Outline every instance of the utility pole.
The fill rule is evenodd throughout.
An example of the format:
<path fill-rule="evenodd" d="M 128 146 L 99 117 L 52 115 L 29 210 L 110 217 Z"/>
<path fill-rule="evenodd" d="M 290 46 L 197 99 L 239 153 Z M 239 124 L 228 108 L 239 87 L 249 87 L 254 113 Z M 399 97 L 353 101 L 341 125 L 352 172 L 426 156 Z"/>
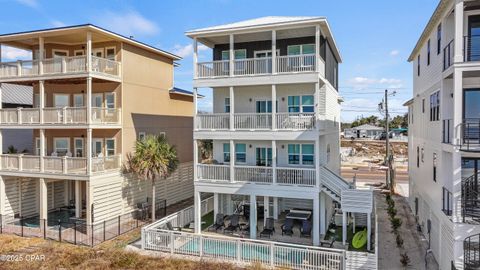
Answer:
<path fill-rule="evenodd" d="M 385 107 L 385 119 L 386 139 L 386 160 L 387 164 L 386 181 L 387 186 L 392 190 L 393 190 L 392 184 L 390 180 L 390 172 L 391 168 L 390 159 L 390 154 L 389 135 L 389 123 L 388 104 L 388 89 L 385 89 L 384 105 Z"/>

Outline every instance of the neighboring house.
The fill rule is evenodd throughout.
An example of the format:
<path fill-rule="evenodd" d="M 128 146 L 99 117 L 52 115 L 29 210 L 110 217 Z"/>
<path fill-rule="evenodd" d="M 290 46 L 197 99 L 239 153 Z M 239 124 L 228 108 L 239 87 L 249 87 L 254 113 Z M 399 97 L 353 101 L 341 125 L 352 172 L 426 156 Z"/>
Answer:
<path fill-rule="evenodd" d="M 368 138 L 372 139 L 381 134 L 384 130 L 383 128 L 368 124 L 364 124 L 356 127 L 350 128 L 344 130 L 345 138 Z"/>
<path fill-rule="evenodd" d="M 450 269 L 453 262 L 457 269 L 477 269 L 480 264 L 478 253 L 480 249 L 480 201 L 479 197 L 480 149 L 480 37 L 480 8 L 479 1 L 441 0 L 420 37 L 408 60 L 413 66 L 413 98 L 404 104 L 409 110 L 409 186 L 411 207 L 425 235 L 429 239 L 432 252 L 442 269 Z M 429 222 L 432 227 L 428 234 Z"/>
<path fill-rule="evenodd" d="M 33 88 L 30 86 L 14 84 L 5 84 L 7 83 L 1 85 L 2 101 L 2 108 L 10 108 L 14 109 L 19 108 L 31 108 L 33 104 Z M 8 148 L 12 146 L 19 152 L 33 153 L 33 129 L 4 129 L 2 133 L 2 141 L 4 153 L 8 152 Z"/>
<path fill-rule="evenodd" d="M 196 113 L 194 134 L 195 206 L 195 233 L 201 233 L 201 194 L 214 194 L 214 212 L 229 215 L 240 212 L 239 205 L 243 205 L 244 216 L 248 217 L 249 228 L 247 234 L 253 239 L 257 238 L 257 220 L 262 217 L 260 223 L 264 223 L 268 217 L 276 220 L 285 219 L 285 214 L 294 209 L 300 209 L 311 214 L 312 236 L 310 244 L 319 245 L 321 235 L 325 234 L 334 211 L 334 201 L 342 202 L 342 192 L 350 189 L 350 185 L 340 176 L 340 101 L 338 91 L 338 65 L 341 61 L 341 57 L 325 17 L 265 17 L 234 23 L 189 31 L 185 34 L 194 40 L 194 94 L 201 88 L 213 88 L 213 113 Z M 202 164 L 197 153 L 201 140 L 213 140 L 213 162 Z M 356 206 L 364 207 L 370 218 L 372 204 L 367 197 L 356 202 L 352 209 L 347 201 L 342 206 L 345 221 L 347 212 L 354 212 Z M 213 50 L 213 59 L 206 62 L 198 62 L 197 52 L 199 42 Z M 262 208 L 265 212 L 256 212 Z"/>
<path fill-rule="evenodd" d="M 90 24 L 0 35 L 0 44 L 32 51 L 33 60 L 5 62 L 0 63 L 0 83 L 33 86 L 33 108 L 13 110 L 1 109 L 2 120 L 0 126 L 3 133 L 5 129 L 19 130 L 26 128 L 34 130 L 34 152 L 28 155 L 1 156 L 0 179 L 0 214 L 5 220 L 22 216 L 36 216 L 42 219 L 49 219 L 58 208 L 71 207 L 75 208 L 75 217 L 88 225 L 95 224 L 134 211 L 139 203 L 146 202 L 151 195 L 150 183 L 122 173 L 121 167 L 127 153 L 134 151 L 135 141 L 149 134 L 165 134 L 171 144 L 176 146 L 180 163 L 173 175 L 164 181 L 157 181 L 157 202 L 166 199 L 168 204 L 193 196 L 192 140 L 193 110 L 193 98 L 191 93 L 172 91 L 175 61 L 180 57 Z"/>

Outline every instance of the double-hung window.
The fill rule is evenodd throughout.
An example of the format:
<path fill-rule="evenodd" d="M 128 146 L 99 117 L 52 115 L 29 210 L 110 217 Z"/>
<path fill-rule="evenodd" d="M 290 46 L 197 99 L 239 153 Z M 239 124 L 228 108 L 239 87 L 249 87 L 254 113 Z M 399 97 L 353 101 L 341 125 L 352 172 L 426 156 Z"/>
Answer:
<path fill-rule="evenodd" d="M 431 45 L 430 38 L 427 42 L 427 66 L 430 65 L 431 53 Z"/>
<path fill-rule="evenodd" d="M 235 162 L 238 163 L 246 163 L 246 144 L 236 144 L 235 147 L 235 157 L 236 155 Z"/>
<path fill-rule="evenodd" d="M 111 156 L 115 155 L 115 139 L 111 138 L 112 139 L 105 139 L 106 152 L 106 156 Z"/>
<path fill-rule="evenodd" d="M 302 152 L 301 160 L 303 165 L 313 165 L 314 163 L 314 145 L 312 144 L 302 144 L 301 152 Z"/>
<path fill-rule="evenodd" d="M 437 27 L 437 55 L 440 54 L 441 50 L 441 42 L 442 36 L 441 31 L 442 33 L 442 27 L 441 22 Z"/>
<path fill-rule="evenodd" d="M 230 161 L 230 144 L 228 143 L 224 143 L 223 146 L 223 158 L 225 163 L 231 162 Z"/>
<path fill-rule="evenodd" d="M 57 156 L 66 156 L 68 152 L 69 154 L 70 143 L 69 138 L 54 138 L 54 151 L 56 152 Z"/>
<path fill-rule="evenodd" d="M 289 144 L 288 147 L 288 164 L 295 165 L 295 164 L 308 165 L 313 165 L 314 163 L 314 145 L 312 144 Z"/>
<path fill-rule="evenodd" d="M 417 76 L 420 76 L 421 65 L 420 64 L 420 53 L 417 57 Z"/>
<path fill-rule="evenodd" d="M 439 121 L 440 117 L 439 118 L 440 110 L 440 92 L 438 91 L 430 95 L 430 121 Z"/>
<path fill-rule="evenodd" d="M 311 56 L 315 54 L 315 44 L 302 44 L 300 45 L 291 45 L 287 47 L 287 55 L 292 56 L 298 55 L 302 55 L 303 56 L 298 59 L 293 58 L 289 58 L 288 65 L 291 66 L 313 66 L 314 64 L 315 58 Z"/>
<path fill-rule="evenodd" d="M 77 157 L 84 157 L 84 139 L 82 138 L 75 138 L 74 141 L 74 156 Z"/>
<path fill-rule="evenodd" d="M 226 99 L 225 97 L 225 102 L 224 106 L 225 110 L 224 108 L 225 113 L 230 113 L 230 107 L 231 109 L 230 104 L 230 99 L 228 96 Z"/>
<path fill-rule="evenodd" d="M 288 147 L 288 164 L 300 164 L 300 144 L 289 144 Z"/>
<path fill-rule="evenodd" d="M 300 112 L 307 113 L 314 112 L 314 96 L 312 95 L 305 95 L 303 96 L 288 96 L 288 112 L 293 113 Z"/>

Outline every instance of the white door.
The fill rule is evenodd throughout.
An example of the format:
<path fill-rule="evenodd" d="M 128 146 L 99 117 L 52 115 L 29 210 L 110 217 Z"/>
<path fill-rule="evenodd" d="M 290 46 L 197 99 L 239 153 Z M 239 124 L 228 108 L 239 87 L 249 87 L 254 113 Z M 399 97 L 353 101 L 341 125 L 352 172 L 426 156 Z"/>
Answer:
<path fill-rule="evenodd" d="M 94 138 L 92 141 L 92 157 L 104 156 L 103 155 L 103 140 L 98 138 Z"/>

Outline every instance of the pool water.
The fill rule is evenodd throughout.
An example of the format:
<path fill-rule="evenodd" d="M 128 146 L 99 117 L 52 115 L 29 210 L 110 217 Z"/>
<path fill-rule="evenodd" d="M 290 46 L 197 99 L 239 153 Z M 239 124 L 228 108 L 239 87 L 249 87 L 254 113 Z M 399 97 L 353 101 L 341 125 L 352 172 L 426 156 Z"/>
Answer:
<path fill-rule="evenodd" d="M 218 256 L 236 258 L 237 256 L 237 251 L 238 245 L 234 242 L 211 242 L 207 240 L 204 240 L 203 245 L 203 255 L 213 257 Z M 248 246 L 242 245 L 240 257 L 245 261 L 253 261 L 270 262 L 270 246 Z M 297 253 L 283 251 L 281 252 L 275 252 L 274 256 L 275 262 L 280 262 L 301 263 L 304 257 Z M 198 247 L 199 243 L 198 239 L 190 240 L 190 241 L 182 246 L 179 250 L 188 253 L 198 252 L 199 248 Z"/>
<path fill-rule="evenodd" d="M 60 220 L 61 223 L 71 223 L 69 218 L 74 217 L 75 212 L 73 211 L 75 210 L 69 210 L 61 209 L 63 210 L 58 210 L 51 212 L 48 213 L 48 215 L 47 222 L 49 227 L 56 226 L 58 227 L 58 221 Z M 39 215 L 34 217 L 28 218 L 23 220 L 23 222 L 24 226 L 29 227 L 39 227 L 40 223 Z"/>

